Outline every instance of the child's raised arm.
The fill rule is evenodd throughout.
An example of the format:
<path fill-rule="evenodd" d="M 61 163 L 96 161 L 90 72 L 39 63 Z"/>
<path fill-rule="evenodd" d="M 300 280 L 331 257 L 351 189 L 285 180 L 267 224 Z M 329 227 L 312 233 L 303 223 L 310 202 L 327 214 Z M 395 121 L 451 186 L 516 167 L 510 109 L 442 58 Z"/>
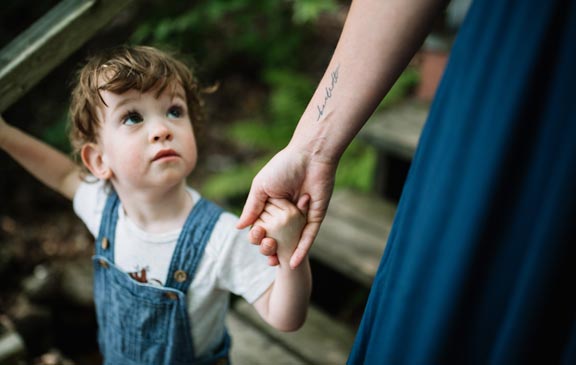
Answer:
<path fill-rule="evenodd" d="M 0 115 L 0 148 L 6 152 L 34 176 L 49 187 L 60 193 L 69 199 L 72 199 L 81 181 L 79 169 L 73 161 L 64 154 L 41 141 L 10 125 Z"/>
<path fill-rule="evenodd" d="M 298 208 L 289 201 L 284 199 L 269 199 L 265 206 L 264 210 L 256 224 L 266 229 L 267 237 L 276 240 L 278 247 L 277 253 L 280 264 L 279 264 L 274 283 L 254 304 L 255 310 L 272 326 L 283 331 L 294 331 L 301 327 L 305 320 L 307 312 L 311 290 L 312 281 L 309 263 L 307 257 L 301 265 L 294 269 L 290 268 L 289 261 L 299 241 L 306 219 L 309 198 L 306 194 L 298 203 Z"/>

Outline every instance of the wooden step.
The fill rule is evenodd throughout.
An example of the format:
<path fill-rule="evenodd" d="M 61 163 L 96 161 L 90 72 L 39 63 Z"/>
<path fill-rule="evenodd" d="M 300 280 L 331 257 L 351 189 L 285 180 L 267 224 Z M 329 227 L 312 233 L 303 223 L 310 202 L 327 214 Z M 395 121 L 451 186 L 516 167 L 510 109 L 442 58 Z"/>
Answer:
<path fill-rule="evenodd" d="M 267 365 L 271 363 L 291 365 L 304 363 L 299 358 L 285 348 L 278 345 L 276 341 L 265 334 L 234 312 L 230 311 L 227 317 L 227 324 L 228 330 L 232 338 L 232 346 L 230 356 L 231 363 L 237 365 Z"/>
<path fill-rule="evenodd" d="M 320 365 L 337 364 L 345 364 L 354 340 L 354 330 L 343 323 L 336 321 L 319 309 L 313 306 L 309 308 L 307 320 L 301 329 L 295 332 L 281 332 L 274 329 L 263 320 L 259 316 L 252 306 L 239 298 L 234 305 L 228 322 L 234 324 L 229 329 L 233 338 L 232 363 L 237 364 L 255 365 L 260 364 L 288 364 L 292 365 L 305 364 L 316 364 Z"/>
<path fill-rule="evenodd" d="M 406 159 L 411 160 L 415 152 L 421 132 L 427 118 L 430 104 L 417 101 L 409 100 L 384 111 L 375 113 L 360 132 L 359 137 L 376 147 L 381 153 L 390 153 Z"/>
<path fill-rule="evenodd" d="M 391 227 L 396 208 L 394 204 L 375 195 L 359 193 L 349 190 L 334 191 L 326 216 L 310 253 L 313 258 L 341 273 L 358 281 L 363 285 L 370 286 L 376 273 Z"/>

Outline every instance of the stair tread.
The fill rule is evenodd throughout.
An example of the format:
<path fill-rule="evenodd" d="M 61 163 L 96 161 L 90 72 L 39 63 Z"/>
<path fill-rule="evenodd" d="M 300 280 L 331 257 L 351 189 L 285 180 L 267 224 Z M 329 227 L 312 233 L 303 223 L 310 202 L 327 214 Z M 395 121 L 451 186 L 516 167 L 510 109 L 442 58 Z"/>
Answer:
<path fill-rule="evenodd" d="M 366 124 L 359 134 L 360 138 L 371 144 L 381 151 L 395 154 L 406 159 L 411 160 L 415 152 L 421 132 L 427 118 L 430 104 L 416 101 L 407 101 L 381 112 L 375 113 Z"/>
<path fill-rule="evenodd" d="M 366 286 L 370 286 L 376 273 L 392 224 L 396 208 L 395 204 L 375 195 L 356 192 L 349 190 L 334 191 L 327 213 L 311 251 L 311 256 L 337 271 L 358 281 Z"/>
<path fill-rule="evenodd" d="M 269 352 L 272 348 L 279 352 L 283 349 L 291 354 L 293 362 L 286 362 L 292 364 L 345 364 L 354 340 L 354 330 L 347 325 L 332 318 L 321 310 L 313 305 L 309 307 L 307 319 L 302 328 L 295 332 L 281 332 L 274 329 L 261 318 L 250 304 L 239 298 L 233 307 L 233 314 L 246 323 L 250 323 L 260 335 L 269 338 L 260 340 L 262 344 L 267 344 Z M 242 334 L 232 334 L 236 347 L 242 346 L 241 341 L 233 336 L 246 336 Z M 252 348 L 246 351 L 254 353 L 259 353 Z M 269 362 L 271 357 L 267 357 Z M 272 357 L 276 359 L 281 357 Z"/>
<path fill-rule="evenodd" d="M 244 320 L 234 311 L 230 311 L 227 317 L 227 326 L 232 338 L 232 346 L 230 354 L 231 362 L 237 365 L 269 365 L 272 358 L 275 364 L 297 365 L 305 363 L 288 350 L 283 347 L 276 344 L 274 340 L 258 329 L 248 323 Z"/>

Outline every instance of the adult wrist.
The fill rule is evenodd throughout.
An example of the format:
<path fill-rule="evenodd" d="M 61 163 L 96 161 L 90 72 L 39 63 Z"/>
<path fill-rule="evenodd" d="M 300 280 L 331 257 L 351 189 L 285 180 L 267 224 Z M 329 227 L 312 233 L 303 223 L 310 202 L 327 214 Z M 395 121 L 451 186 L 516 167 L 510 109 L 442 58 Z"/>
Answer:
<path fill-rule="evenodd" d="M 336 114 L 329 110 L 320 121 L 311 118 L 311 113 L 307 109 L 302 116 L 290 141 L 289 146 L 300 153 L 306 155 L 310 161 L 327 164 L 335 164 L 337 165 L 347 145 L 349 138 L 348 131 L 343 128 L 338 128 L 342 121 L 335 120 Z"/>
<path fill-rule="evenodd" d="M 326 136 L 313 136 L 315 137 L 300 136 L 295 133 L 287 147 L 290 150 L 299 155 L 303 156 L 303 158 L 309 162 L 314 162 L 328 164 L 337 164 L 341 156 L 341 152 L 334 148 L 330 144 L 330 139 Z"/>

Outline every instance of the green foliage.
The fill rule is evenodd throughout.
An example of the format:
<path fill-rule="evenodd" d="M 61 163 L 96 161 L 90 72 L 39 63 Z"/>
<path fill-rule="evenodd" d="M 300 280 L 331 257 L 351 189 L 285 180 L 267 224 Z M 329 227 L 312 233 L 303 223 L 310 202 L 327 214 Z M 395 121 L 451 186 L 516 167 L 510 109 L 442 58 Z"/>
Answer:
<path fill-rule="evenodd" d="M 310 25 L 323 11 L 332 11 L 336 9 L 336 0 L 298 0 L 288 1 L 248 0 L 231 0 L 225 1 L 206 0 L 196 2 L 193 7 L 185 8 L 178 1 L 172 7 L 165 4 L 156 4 L 146 10 L 149 15 L 144 16 L 146 20 L 137 28 L 132 37 L 131 43 L 147 43 L 171 47 L 181 50 L 191 50 L 201 65 L 207 68 L 208 72 L 215 72 L 227 66 L 231 59 L 243 58 L 243 62 L 248 61 L 257 68 L 265 70 L 275 67 L 296 67 L 306 59 L 294 56 L 301 54 L 303 47 L 313 34 L 310 30 Z"/>
<path fill-rule="evenodd" d="M 47 143 L 52 146 L 63 152 L 67 153 L 71 153 L 71 147 L 70 142 L 68 136 L 68 130 L 67 111 L 61 113 L 61 116 L 53 123 L 46 126 L 41 133 L 40 138 Z"/>
<path fill-rule="evenodd" d="M 319 17 L 321 13 L 326 12 L 332 12 L 336 10 L 336 5 L 334 1 L 328 0 L 301 0 L 293 2 L 293 10 L 294 12 L 293 19 L 295 23 L 300 24 L 311 22 L 315 20 Z"/>
<path fill-rule="evenodd" d="M 291 125 L 300 118 L 301 113 L 305 108 L 312 95 L 316 81 L 313 81 L 307 76 L 297 72 L 284 69 L 275 69 L 266 71 L 265 78 L 266 82 L 271 86 L 272 90 L 270 97 L 270 113 L 275 122 L 284 124 L 288 123 Z"/>
<path fill-rule="evenodd" d="M 225 172 L 214 175 L 205 183 L 202 189 L 202 194 L 209 199 L 219 200 L 224 199 L 229 199 L 240 196 L 244 196 L 248 193 L 253 178 L 264 165 L 273 155 L 267 155 L 247 165 L 238 165 Z"/>
<path fill-rule="evenodd" d="M 227 134 L 230 138 L 247 147 L 252 147 L 271 151 L 280 149 L 288 143 L 295 126 L 313 93 L 314 83 L 308 76 L 286 69 L 270 70 L 265 74 L 265 79 L 271 90 L 269 95 L 267 108 L 261 117 L 249 120 L 241 120 L 232 124 Z"/>
<path fill-rule="evenodd" d="M 418 84 L 420 80 L 420 75 L 417 69 L 413 67 L 407 67 L 404 71 L 399 77 L 395 84 L 392 87 L 380 104 L 377 109 L 377 111 L 381 110 L 385 108 L 389 107 L 406 98 Z"/>
<path fill-rule="evenodd" d="M 335 184 L 335 188 L 349 188 L 360 191 L 368 192 L 372 189 L 374 170 L 375 170 L 377 154 L 374 148 L 365 144 L 355 139 L 350 145 L 341 158 L 336 175 Z"/>

